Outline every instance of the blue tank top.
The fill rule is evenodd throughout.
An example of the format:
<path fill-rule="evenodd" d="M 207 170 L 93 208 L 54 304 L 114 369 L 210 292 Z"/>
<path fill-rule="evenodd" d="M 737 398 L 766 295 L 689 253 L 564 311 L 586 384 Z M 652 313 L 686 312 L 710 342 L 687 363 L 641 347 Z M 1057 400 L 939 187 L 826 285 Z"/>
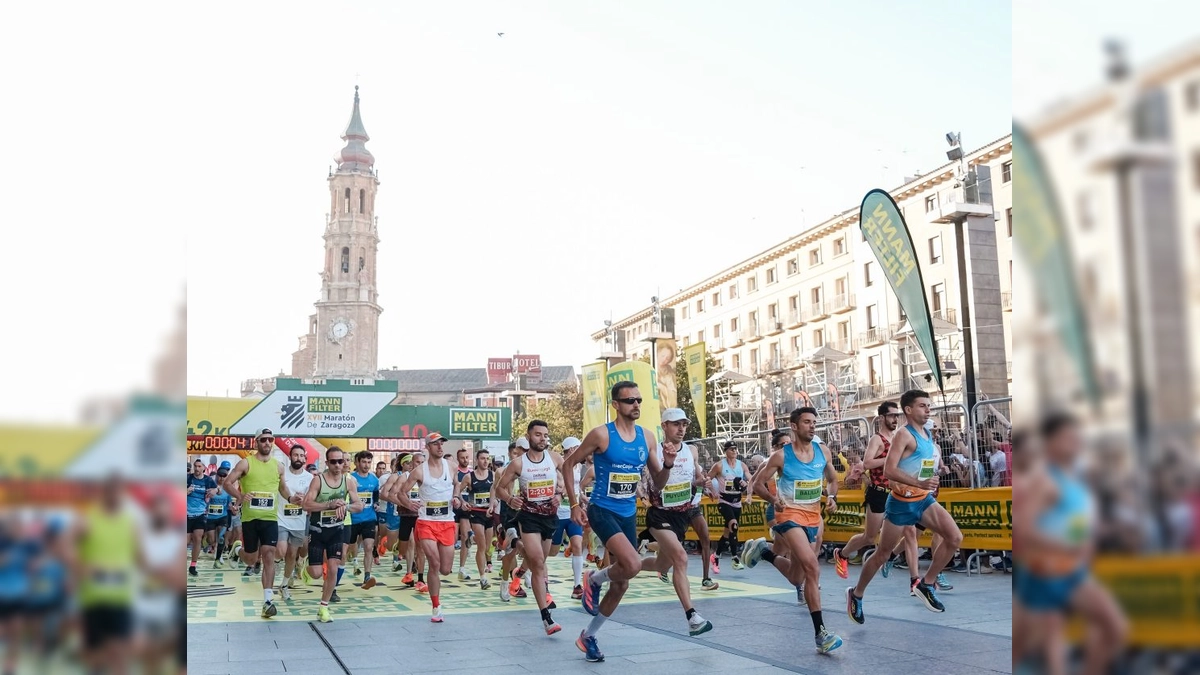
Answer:
<path fill-rule="evenodd" d="M 914 438 L 916 445 L 915 451 L 910 455 L 901 459 L 898 464 L 898 470 L 919 480 L 925 480 L 935 476 L 937 451 L 932 440 L 921 434 L 911 424 L 905 427 Z M 911 486 L 892 483 L 893 495 L 904 501 L 920 501 L 930 492 Z"/>
<path fill-rule="evenodd" d="M 787 504 L 799 506 L 816 504 L 819 511 L 826 461 L 820 442 L 814 439 L 812 443 L 814 454 L 813 459 L 807 463 L 802 462 L 796 457 L 793 444 L 786 444 L 783 451 L 784 459 L 782 475 L 778 483 L 779 494 Z"/>
<path fill-rule="evenodd" d="M 635 438 L 631 443 L 622 439 L 614 422 L 606 424 L 609 436 L 607 449 L 603 452 L 594 454 L 594 488 L 590 503 L 624 517 L 634 516 L 636 512 L 636 488 L 648 457 L 648 449 L 643 428 L 635 425 Z"/>
<path fill-rule="evenodd" d="M 203 476 L 198 478 L 190 472 L 187 476 L 187 487 L 189 491 L 187 495 L 187 517 L 196 517 L 205 515 L 206 511 L 206 491 L 217 487 L 215 481 L 209 476 Z"/>
<path fill-rule="evenodd" d="M 207 511 L 209 520 L 218 520 L 227 516 L 230 514 L 230 505 L 233 497 L 227 492 L 221 489 L 210 500 L 208 504 Z"/>
<path fill-rule="evenodd" d="M 353 473 L 357 486 L 357 491 L 359 498 L 363 503 L 363 511 L 351 514 L 351 523 L 356 524 L 376 521 L 377 517 L 374 506 L 378 499 L 379 483 L 378 478 L 374 473 L 370 473 L 365 477 Z"/>
<path fill-rule="evenodd" d="M 742 464 L 739 460 L 735 459 L 732 468 L 725 458 L 721 458 L 722 476 L 722 483 L 720 496 L 720 500 L 734 506 L 740 506 L 742 496 L 741 489 L 737 487 L 743 482 L 745 477 Z M 735 479 L 742 479 L 742 480 L 735 483 Z"/>
<path fill-rule="evenodd" d="M 1076 477 L 1054 466 L 1049 466 L 1048 471 L 1059 491 L 1058 500 L 1038 518 L 1037 527 L 1044 534 L 1072 546 L 1081 546 L 1090 541 L 1094 522 L 1094 501 L 1086 485 Z"/>

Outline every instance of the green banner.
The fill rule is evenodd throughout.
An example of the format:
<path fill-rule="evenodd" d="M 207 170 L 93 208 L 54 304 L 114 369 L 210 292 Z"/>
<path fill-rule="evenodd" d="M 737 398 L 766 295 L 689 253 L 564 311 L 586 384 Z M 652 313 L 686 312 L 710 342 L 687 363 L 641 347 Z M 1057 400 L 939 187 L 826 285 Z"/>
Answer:
<path fill-rule="evenodd" d="M 1073 273 L 1075 268 L 1063 219 L 1051 183 L 1038 154 L 1021 127 L 1013 123 L 1013 187 L 1014 191 L 1013 216 L 1014 238 L 1021 253 L 1030 267 L 1035 284 L 1057 326 L 1062 345 L 1074 358 L 1086 396 L 1093 406 L 1099 405 L 1100 391 L 1094 367 L 1094 359 L 1084 316 L 1084 303 L 1079 294 Z"/>
<path fill-rule="evenodd" d="M 658 389 L 656 372 L 649 364 L 639 361 L 628 361 L 615 365 L 606 372 L 606 402 L 611 405 L 611 400 L 607 396 L 615 384 L 622 381 L 630 381 L 636 384 L 643 399 L 641 407 L 641 415 L 637 422 L 639 426 L 653 432 L 660 445 L 664 438 L 661 426 L 661 401 Z"/>
<path fill-rule="evenodd" d="M 943 389 L 943 378 L 923 281 L 908 228 L 900 211 L 888 192 L 874 188 L 865 195 L 860 208 L 860 227 L 901 305 L 918 344 L 935 377 L 939 391 Z"/>
<path fill-rule="evenodd" d="M 683 352 L 686 363 L 686 368 L 689 389 L 701 437 L 707 437 L 706 421 L 707 419 L 706 392 L 706 342 L 700 341 L 685 348 Z"/>
<path fill-rule="evenodd" d="M 356 436 L 374 438 L 422 438 L 429 433 L 438 432 L 450 439 L 500 440 L 507 441 L 511 439 L 512 429 L 511 409 L 505 408 L 489 408 L 389 405 L 363 426 Z"/>

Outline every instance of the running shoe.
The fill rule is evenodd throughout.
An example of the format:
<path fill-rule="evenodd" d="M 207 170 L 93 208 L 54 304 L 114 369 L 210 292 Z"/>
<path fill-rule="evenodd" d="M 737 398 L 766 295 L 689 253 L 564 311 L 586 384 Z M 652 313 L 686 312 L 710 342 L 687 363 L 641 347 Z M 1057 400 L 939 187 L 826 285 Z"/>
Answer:
<path fill-rule="evenodd" d="M 245 568 L 242 574 L 243 579 L 247 579 L 253 576 L 255 570 L 256 569 L 252 566 Z"/>
<path fill-rule="evenodd" d="M 562 630 L 561 626 L 555 622 L 543 620 L 542 622 L 546 635 L 554 635 Z"/>
<path fill-rule="evenodd" d="M 690 636 L 695 637 L 711 630 L 713 626 L 710 622 L 706 620 L 697 613 L 693 613 L 692 617 L 688 620 L 689 632 Z"/>
<path fill-rule="evenodd" d="M 528 595 L 524 588 L 518 588 L 516 592 L 512 594 L 514 598 L 522 599 L 527 598 Z"/>
<path fill-rule="evenodd" d="M 909 569 L 909 565 L 908 565 L 905 557 L 897 556 L 892 565 L 897 569 L 905 570 Z"/>
<path fill-rule="evenodd" d="M 311 575 L 308 570 L 308 565 L 305 565 L 300 568 L 300 575 L 304 585 L 308 585 L 312 583 L 313 579 Z"/>
<path fill-rule="evenodd" d="M 489 562 L 486 567 L 485 572 L 487 574 L 491 574 L 493 571 L 493 566 L 491 562 Z"/>
<path fill-rule="evenodd" d="M 457 551 L 461 550 L 461 541 L 456 541 L 454 547 L 455 550 Z"/>
<path fill-rule="evenodd" d="M 510 602 L 511 596 L 508 584 L 504 583 L 501 583 L 499 593 L 501 601 L 506 603 Z"/>
<path fill-rule="evenodd" d="M 431 618 L 431 623 L 442 623 L 444 620 L 442 608 L 440 605 L 439 607 L 433 608 Z"/>
<path fill-rule="evenodd" d="M 849 562 L 841 553 L 842 549 L 840 547 L 833 549 L 833 554 L 835 569 L 838 576 L 843 579 L 848 579 L 848 566 Z"/>
<path fill-rule="evenodd" d="M 267 619 L 271 618 L 277 615 L 277 609 L 273 602 L 265 602 L 261 614 L 262 618 Z"/>
<path fill-rule="evenodd" d="M 588 571 L 584 573 L 582 586 L 584 591 L 582 599 L 582 605 L 584 609 L 589 615 L 594 616 L 598 615 L 600 597 L 601 585 L 592 583 L 593 572 Z"/>
<path fill-rule="evenodd" d="M 286 602 L 290 602 L 292 599 L 291 591 L 286 584 L 280 587 L 280 591 L 282 599 Z"/>
<path fill-rule="evenodd" d="M 418 593 L 424 594 L 428 593 L 428 586 L 425 582 L 419 581 L 415 584 L 415 588 Z"/>
<path fill-rule="evenodd" d="M 355 576 L 360 576 L 363 572 L 362 568 L 356 565 L 353 570 L 352 575 Z"/>
<path fill-rule="evenodd" d="M 414 584 L 414 576 L 410 570 L 401 580 L 403 584 L 411 588 Z"/>
<path fill-rule="evenodd" d="M 513 595 L 517 594 L 518 590 L 521 590 L 521 578 L 518 576 L 514 576 L 512 580 L 508 584 L 509 593 Z"/>
<path fill-rule="evenodd" d="M 604 662 L 604 655 L 599 648 L 595 636 L 585 636 L 586 631 L 582 631 L 577 639 L 575 644 L 579 650 L 585 653 L 585 659 L 589 662 Z"/>
<path fill-rule="evenodd" d="M 331 603 L 340 603 L 341 599 L 335 588 L 332 594 L 330 600 Z"/>
<path fill-rule="evenodd" d="M 361 586 L 361 589 L 368 590 L 376 586 L 378 582 L 374 576 L 367 578 Z"/>
<path fill-rule="evenodd" d="M 944 573 L 939 573 L 937 576 L 935 581 L 937 590 L 944 591 L 948 591 L 953 590 L 954 586 L 949 583 Z"/>
<path fill-rule="evenodd" d="M 213 569 L 220 569 L 225 566 L 224 565 L 224 561 L 219 559 L 215 559 L 217 560 L 214 560 Z"/>
<path fill-rule="evenodd" d="M 286 584 L 288 589 L 295 589 L 297 585 L 297 579 L 294 574 L 288 578 Z"/>
<path fill-rule="evenodd" d="M 821 632 L 817 634 L 815 640 L 818 652 L 824 654 L 828 653 L 836 649 L 842 645 L 842 639 L 838 636 L 830 632 L 826 629 L 822 628 Z"/>
<path fill-rule="evenodd" d="M 192 577 L 198 577 L 198 572 L 195 566 L 189 566 L 188 571 L 188 575 Z"/>
<path fill-rule="evenodd" d="M 659 580 L 663 583 L 668 584 L 672 582 L 666 572 L 659 572 L 658 575 Z"/>
<path fill-rule="evenodd" d="M 945 607 L 936 596 L 936 589 L 919 581 L 915 588 L 916 594 L 924 603 L 931 612 L 945 612 Z"/>
<path fill-rule="evenodd" d="M 552 595 L 548 591 L 545 597 L 547 609 L 558 609 Z"/>
<path fill-rule="evenodd" d="M 489 580 L 485 577 L 480 577 L 480 584 L 481 590 L 485 590 L 489 589 L 491 585 Z"/>
<path fill-rule="evenodd" d="M 866 621 L 862 610 L 862 599 L 854 596 L 854 587 L 852 586 L 847 588 L 846 592 L 847 600 L 847 614 L 855 623 L 862 624 Z"/>
<path fill-rule="evenodd" d="M 884 578 L 888 578 L 891 569 L 895 563 L 896 559 L 897 558 L 891 557 L 884 564 L 881 569 L 881 573 Z"/>
<path fill-rule="evenodd" d="M 582 599 L 583 595 L 583 589 L 581 585 L 576 585 L 572 592 L 572 598 L 577 600 Z"/>
<path fill-rule="evenodd" d="M 714 591 L 719 588 L 719 584 L 710 578 L 706 578 L 702 580 L 702 590 L 709 591 Z"/>
<path fill-rule="evenodd" d="M 458 575 L 460 581 L 470 581 L 471 577 L 467 571 L 465 567 L 460 567 Z"/>
<path fill-rule="evenodd" d="M 910 596 L 915 597 L 917 596 L 916 590 L 916 586 L 920 583 L 920 578 L 911 578 L 909 584 L 910 582 Z"/>
<path fill-rule="evenodd" d="M 738 556 L 735 554 L 732 558 L 732 566 L 735 571 L 743 569 L 744 566 Z"/>
<path fill-rule="evenodd" d="M 710 556 L 710 563 L 711 569 L 714 574 L 720 574 L 719 563 L 719 559 L 714 552 Z"/>
<path fill-rule="evenodd" d="M 318 610 L 318 620 L 323 623 L 327 623 L 332 622 L 332 620 L 328 606 L 320 606 Z"/>
<path fill-rule="evenodd" d="M 392 567 L 393 571 L 397 573 L 403 568 L 404 562 L 401 560 L 395 560 Z"/>
<path fill-rule="evenodd" d="M 741 555 L 741 560 L 735 557 L 735 569 L 739 569 L 743 566 L 753 568 L 762 560 L 763 554 L 768 548 L 765 538 L 758 538 L 748 542 L 743 548 Z"/>

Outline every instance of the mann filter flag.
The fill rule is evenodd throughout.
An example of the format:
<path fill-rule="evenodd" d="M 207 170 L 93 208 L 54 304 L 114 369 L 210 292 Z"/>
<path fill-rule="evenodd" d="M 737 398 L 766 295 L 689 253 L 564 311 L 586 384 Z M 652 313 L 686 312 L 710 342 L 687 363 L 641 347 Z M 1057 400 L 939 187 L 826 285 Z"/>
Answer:
<path fill-rule="evenodd" d="M 639 361 L 627 361 L 614 366 L 607 372 L 605 398 L 607 404 L 611 405 L 611 387 L 620 381 L 631 381 L 637 386 L 643 401 L 640 407 L 641 415 L 636 423 L 646 429 L 648 433 L 653 433 L 660 445 L 664 438 L 661 426 L 661 400 L 658 389 L 656 371 L 649 364 Z"/>
<path fill-rule="evenodd" d="M 1083 312 L 1084 305 L 1075 283 L 1073 262 L 1062 218 L 1049 178 L 1036 151 L 1021 127 L 1013 123 L 1013 171 L 1014 201 L 1013 218 L 1014 238 L 1033 275 L 1035 282 L 1056 325 L 1064 348 L 1073 355 L 1087 399 L 1094 406 L 1099 404 L 1100 392 L 1095 372 L 1093 356 Z"/>
<path fill-rule="evenodd" d="M 583 413 L 583 428 L 584 434 L 596 427 L 604 425 L 609 421 L 608 414 L 609 403 L 606 388 L 607 363 L 602 361 L 583 366 L 582 373 L 584 406 Z"/>
<path fill-rule="evenodd" d="M 909 231 L 901 213 L 889 194 L 885 190 L 873 189 L 864 197 L 860 209 L 860 227 L 903 309 L 918 345 L 931 369 L 939 390 L 943 390 L 943 378 L 922 278 Z"/>
<path fill-rule="evenodd" d="M 685 360 L 689 391 L 701 437 L 707 437 L 706 422 L 707 418 L 706 397 L 706 349 L 705 342 L 701 341 L 686 347 L 683 352 Z"/>

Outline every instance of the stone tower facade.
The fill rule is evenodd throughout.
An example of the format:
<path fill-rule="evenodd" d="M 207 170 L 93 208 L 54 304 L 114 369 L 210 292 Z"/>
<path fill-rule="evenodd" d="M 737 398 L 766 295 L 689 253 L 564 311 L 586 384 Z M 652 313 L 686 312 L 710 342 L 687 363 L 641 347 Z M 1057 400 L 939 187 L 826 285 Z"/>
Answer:
<path fill-rule="evenodd" d="M 325 251 L 320 298 L 315 304 L 316 314 L 309 318 L 309 333 L 300 337 L 300 348 L 293 356 L 293 376 L 347 379 L 377 377 L 379 315 L 383 312 L 378 301 L 376 281 L 378 235 L 375 214 L 375 201 L 379 182 L 374 167 L 374 158 L 364 145 L 370 139 L 361 120 L 359 94 L 356 86 L 352 116 L 342 138 L 347 143 L 339 153 L 337 169 L 329 174 L 330 209 L 324 234 Z"/>

